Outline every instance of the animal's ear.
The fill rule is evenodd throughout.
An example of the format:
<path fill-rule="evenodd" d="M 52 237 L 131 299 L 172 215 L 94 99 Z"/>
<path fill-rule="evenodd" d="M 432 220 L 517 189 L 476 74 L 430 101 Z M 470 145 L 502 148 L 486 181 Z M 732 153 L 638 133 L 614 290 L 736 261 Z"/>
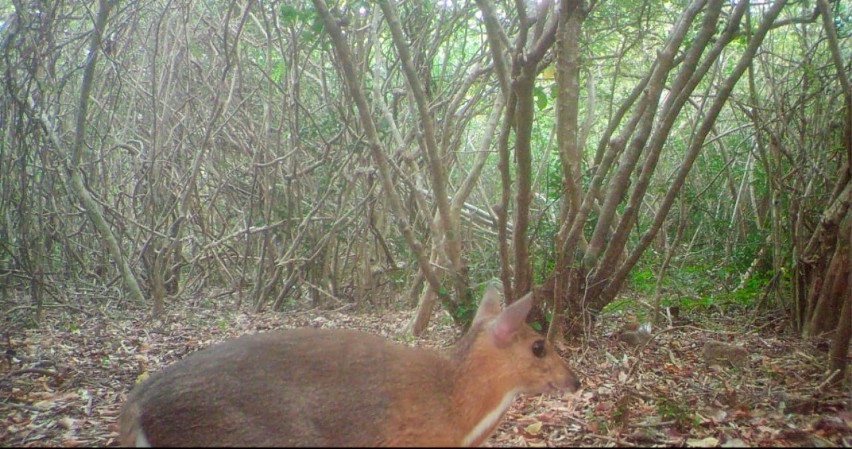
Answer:
<path fill-rule="evenodd" d="M 533 303 L 532 293 L 530 292 L 502 311 L 497 317 L 490 329 L 491 335 L 498 347 L 502 347 L 511 343 L 512 339 L 516 332 L 526 325 L 526 318 L 530 311 Z"/>
<path fill-rule="evenodd" d="M 486 288 L 476 313 L 474 320 L 476 322 L 492 318 L 498 315 L 501 311 L 500 294 L 498 290 L 495 286 L 491 285 Z"/>

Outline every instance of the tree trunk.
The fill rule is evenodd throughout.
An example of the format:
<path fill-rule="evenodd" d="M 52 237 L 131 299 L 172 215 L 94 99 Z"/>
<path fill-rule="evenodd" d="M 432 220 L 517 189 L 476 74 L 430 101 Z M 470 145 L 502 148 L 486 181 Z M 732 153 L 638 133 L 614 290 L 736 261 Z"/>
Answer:
<path fill-rule="evenodd" d="M 852 341 L 852 271 L 850 271 L 846 284 L 846 289 L 840 297 L 843 303 L 837 328 L 829 353 L 829 366 L 831 372 L 838 372 L 834 379 L 833 383 L 838 384 L 846 380 L 847 371 L 850 361 L 848 357 L 849 348 Z M 849 245 L 848 255 L 852 258 L 852 245 Z"/>
<path fill-rule="evenodd" d="M 839 372 L 835 380 L 835 384 L 845 380 L 849 361 L 847 356 L 852 338 L 852 270 L 848 267 L 852 259 L 852 224 L 847 223 L 847 245 L 846 270 L 849 274 L 846 278 L 845 292 L 841 292 L 840 299 L 843 303 L 838 324 L 830 352 L 830 368 Z M 849 80 L 841 53 L 834 21 L 827 0 L 817 0 L 817 5 L 822 18 L 837 75 L 844 97 L 845 110 L 844 117 L 843 144 L 846 154 L 846 167 L 852 171 L 852 84 Z"/>
<path fill-rule="evenodd" d="M 557 107 L 557 142 L 562 174 L 562 192 L 564 199 L 561 205 L 559 219 L 561 223 L 569 223 L 576 219 L 581 202 L 580 178 L 581 162 L 579 135 L 579 118 L 580 32 L 585 13 L 583 2 L 575 0 L 563 0 L 561 4 L 559 22 L 556 39 Z M 557 335 L 563 336 L 566 332 L 565 315 L 575 316 L 580 313 L 576 303 L 569 307 L 564 300 L 577 298 L 579 293 L 579 282 L 559 282 L 558 279 L 575 279 L 579 272 L 568 268 L 570 262 L 562 250 L 565 244 L 565 232 L 559 231 L 555 238 L 556 271 L 562 274 L 550 276 L 551 296 L 552 300 L 551 315 L 548 331 L 548 338 L 552 340 Z M 568 325 L 568 329 L 577 329 L 572 325 Z"/>
<path fill-rule="evenodd" d="M 71 157 L 68 169 L 69 183 L 72 190 L 76 195 L 87 215 L 99 234 L 112 258 L 114 263 L 118 264 L 119 272 L 131 298 L 140 304 L 144 302 L 144 296 L 115 236 L 112 232 L 101 211 L 99 206 L 86 187 L 81 174 L 82 155 L 88 118 L 87 114 L 90 94 L 94 79 L 94 71 L 98 55 L 101 51 L 101 40 L 106 26 L 107 18 L 114 2 L 106 0 L 100 0 L 98 12 L 89 47 L 89 55 L 84 67 L 75 125 L 75 138 L 70 151 Z M 58 149 L 63 147 L 50 121 L 43 117 L 44 124 L 51 134 L 52 140 Z"/>

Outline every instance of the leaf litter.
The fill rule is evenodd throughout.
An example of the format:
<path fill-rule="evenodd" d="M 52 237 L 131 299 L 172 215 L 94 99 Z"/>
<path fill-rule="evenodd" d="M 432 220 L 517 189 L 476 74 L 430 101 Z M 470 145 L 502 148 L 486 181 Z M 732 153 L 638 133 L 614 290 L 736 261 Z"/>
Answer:
<path fill-rule="evenodd" d="M 703 447 L 777 446 L 852 447 L 852 387 L 831 387 L 826 367 L 827 347 L 823 339 L 804 340 L 774 331 L 743 329 L 744 324 L 714 316 L 696 317 L 690 323 L 656 331 L 648 342 L 632 347 L 615 336 L 627 318 L 615 315 L 604 317 L 583 341 L 556 344 L 584 384 L 580 392 L 520 397 L 485 446 L 504 447 L 597 446 L 601 447 L 670 446 Z M 2 335 L 6 358 L 0 362 L 0 446 L 117 446 L 119 410 L 134 383 L 197 350 L 238 335 L 281 328 L 312 327 L 361 329 L 412 346 L 446 349 L 461 335 L 444 311 L 436 311 L 421 339 L 407 338 L 405 330 L 414 310 L 366 313 L 340 309 L 258 313 L 235 312 L 237 298 L 219 298 L 216 303 L 173 302 L 163 319 L 144 320 L 145 311 L 107 309 L 84 317 L 61 308 L 47 310 L 39 329 L 25 329 L 6 316 Z M 706 363 L 701 354 L 706 341 L 726 340 L 748 350 L 742 367 Z"/>

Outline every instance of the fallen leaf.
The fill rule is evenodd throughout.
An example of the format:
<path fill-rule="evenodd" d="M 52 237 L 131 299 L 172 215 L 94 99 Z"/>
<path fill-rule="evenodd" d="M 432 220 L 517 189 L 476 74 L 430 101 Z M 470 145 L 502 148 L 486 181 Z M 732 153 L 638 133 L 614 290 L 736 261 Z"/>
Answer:
<path fill-rule="evenodd" d="M 59 426 L 65 429 L 70 430 L 74 429 L 76 426 L 76 422 L 77 421 L 72 418 L 66 416 L 59 419 L 57 422 Z"/>
<path fill-rule="evenodd" d="M 687 447 L 715 447 L 719 445 L 719 440 L 714 437 L 708 437 L 701 439 L 688 439 L 686 443 Z"/>
<path fill-rule="evenodd" d="M 53 405 L 54 401 L 53 399 L 46 399 L 48 400 L 44 400 L 38 401 L 32 404 L 35 407 L 41 409 L 48 409 Z"/>
<path fill-rule="evenodd" d="M 536 422 L 531 424 L 527 426 L 526 426 L 524 430 L 528 433 L 532 435 L 538 435 L 541 431 L 542 426 L 542 422 L 538 421 Z"/>
<path fill-rule="evenodd" d="M 744 447 L 746 446 L 745 442 L 742 439 L 736 438 L 732 439 L 728 439 L 725 443 L 721 444 L 721 447 Z"/>

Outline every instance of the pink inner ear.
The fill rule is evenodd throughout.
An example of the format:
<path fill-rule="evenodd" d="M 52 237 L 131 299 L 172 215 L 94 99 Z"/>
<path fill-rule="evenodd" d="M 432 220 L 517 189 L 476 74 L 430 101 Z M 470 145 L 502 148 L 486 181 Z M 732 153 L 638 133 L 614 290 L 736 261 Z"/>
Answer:
<path fill-rule="evenodd" d="M 495 321 L 492 328 L 492 334 L 496 344 L 499 346 L 504 346 L 510 343 L 512 337 L 525 323 L 526 318 L 532 306 L 532 294 L 529 293 L 502 311 Z"/>

